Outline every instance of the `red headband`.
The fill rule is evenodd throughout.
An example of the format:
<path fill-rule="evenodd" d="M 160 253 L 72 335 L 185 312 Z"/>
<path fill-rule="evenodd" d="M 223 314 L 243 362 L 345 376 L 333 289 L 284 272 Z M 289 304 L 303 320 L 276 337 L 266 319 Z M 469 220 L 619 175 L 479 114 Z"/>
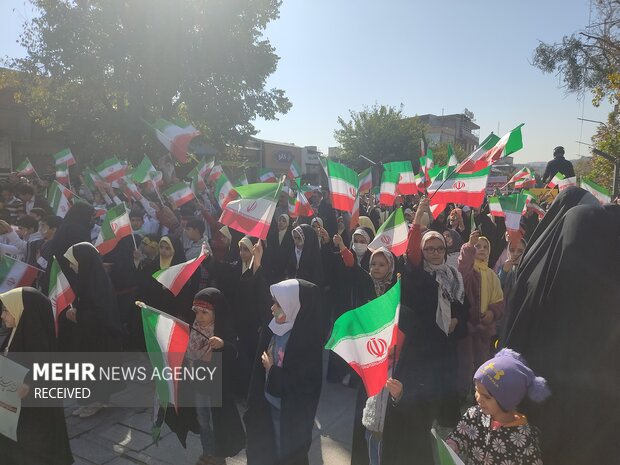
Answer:
<path fill-rule="evenodd" d="M 214 310 L 214 306 L 210 303 L 206 301 L 202 300 L 194 300 L 192 306 L 210 310 Z"/>

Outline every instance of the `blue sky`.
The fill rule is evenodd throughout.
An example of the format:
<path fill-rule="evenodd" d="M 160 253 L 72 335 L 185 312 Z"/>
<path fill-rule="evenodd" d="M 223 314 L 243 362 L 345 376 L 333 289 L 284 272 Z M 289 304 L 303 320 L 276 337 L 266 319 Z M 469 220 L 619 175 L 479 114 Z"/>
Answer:
<path fill-rule="evenodd" d="M 268 87 L 283 88 L 294 105 L 291 111 L 276 121 L 255 121 L 259 137 L 302 145 L 315 145 L 326 152 L 328 146 L 335 145 L 333 134 L 339 116 L 348 117 L 349 110 L 359 111 L 376 103 L 398 106 L 403 103 L 405 115 L 460 113 L 465 107 L 474 112 L 482 139 L 491 131 L 503 134 L 523 122 L 524 149 L 516 155 L 516 162 L 539 161 L 550 159 L 554 146 L 564 145 L 568 159 L 588 154 L 587 147 L 576 144 L 577 139 L 588 143 L 596 128 L 594 123 L 581 123 L 582 103 L 573 95 L 566 95 L 555 75 L 545 75 L 529 64 L 538 41 L 553 42 L 588 25 L 590 2 L 585 0 L 523 0 L 519 2 L 480 0 L 469 1 L 439 0 L 433 2 L 410 0 L 386 0 L 382 2 L 366 0 L 283 0 L 279 18 L 268 26 L 266 33 L 280 58 L 278 69 L 268 80 Z M 0 5 L 0 56 L 24 54 L 15 43 L 26 13 L 23 0 L 1 0 Z M 590 94 L 586 94 L 583 117 L 604 122 L 610 107 L 593 108 Z"/>

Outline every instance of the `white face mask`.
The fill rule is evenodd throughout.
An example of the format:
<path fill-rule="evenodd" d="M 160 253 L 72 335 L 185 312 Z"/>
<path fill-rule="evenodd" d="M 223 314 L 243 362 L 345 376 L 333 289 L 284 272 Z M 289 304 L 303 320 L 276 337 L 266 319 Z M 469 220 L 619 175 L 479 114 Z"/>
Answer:
<path fill-rule="evenodd" d="M 353 249 L 354 251 L 357 255 L 361 255 L 365 253 L 368 249 L 368 244 L 360 243 L 354 243 L 353 245 Z"/>

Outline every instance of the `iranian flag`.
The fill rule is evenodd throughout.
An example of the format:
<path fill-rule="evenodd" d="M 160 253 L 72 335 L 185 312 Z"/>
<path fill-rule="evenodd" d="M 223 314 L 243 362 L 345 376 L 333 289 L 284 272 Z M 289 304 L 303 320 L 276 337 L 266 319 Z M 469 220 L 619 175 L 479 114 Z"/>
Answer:
<path fill-rule="evenodd" d="M 398 323 L 400 307 L 401 287 L 399 280 L 394 286 L 381 296 L 358 308 L 346 312 L 336 320 L 329 340 L 325 348 L 333 351 L 346 361 L 353 368 L 363 381 L 368 397 L 376 395 L 384 388 L 388 378 L 388 371 L 389 363 L 388 354 L 391 348 L 396 344 L 398 331 Z"/>
<path fill-rule="evenodd" d="M 19 176 L 27 176 L 31 175 L 35 173 L 34 167 L 28 158 L 26 158 L 22 163 L 17 166 L 16 171 Z"/>
<path fill-rule="evenodd" d="M 114 249 L 119 241 L 121 239 L 132 234 L 132 230 L 130 220 L 126 208 L 124 204 L 120 204 L 107 211 L 102 223 L 100 231 L 94 245 L 102 256 L 105 255 Z"/>
<path fill-rule="evenodd" d="M 56 329 L 56 334 L 58 334 L 58 320 L 59 316 L 75 299 L 75 294 L 71 288 L 67 279 L 61 269 L 57 260 L 54 256 L 53 259 L 50 271 L 49 292 L 49 296 L 51 303 Z"/>
<path fill-rule="evenodd" d="M 410 161 L 398 161 L 396 162 L 384 163 L 384 169 L 387 171 L 399 172 L 399 177 L 396 188 L 398 193 L 404 195 L 416 194 L 418 191 L 415 179 L 415 175 Z"/>
<path fill-rule="evenodd" d="M 57 216 L 64 217 L 71 206 L 69 201 L 72 196 L 72 192 L 60 184 L 55 180 L 49 187 L 47 193 L 47 199 L 52 209 L 53 213 Z"/>
<path fill-rule="evenodd" d="M 295 160 L 292 160 L 292 161 L 287 174 L 287 178 L 291 180 L 301 177 L 301 170 L 300 168 L 297 164 Z"/>
<path fill-rule="evenodd" d="M 164 119 L 157 119 L 152 125 L 158 139 L 175 158 L 181 163 L 188 163 L 188 158 L 187 154 L 189 145 L 192 139 L 200 135 L 200 132 L 190 124 L 183 122 L 179 122 L 180 126 Z"/>
<path fill-rule="evenodd" d="M 118 181 L 125 197 L 129 200 L 133 199 L 139 202 L 143 197 L 140 191 L 138 186 L 133 182 L 129 176 L 125 176 Z"/>
<path fill-rule="evenodd" d="M 565 178 L 558 182 L 558 187 L 560 191 L 572 186 L 577 186 L 576 176 Z"/>
<path fill-rule="evenodd" d="M 361 172 L 358 176 L 358 181 L 359 187 L 358 192 L 362 193 L 369 192 L 372 188 L 372 169 L 369 167 Z"/>
<path fill-rule="evenodd" d="M 306 196 L 300 191 L 298 191 L 295 196 L 295 203 L 294 214 L 296 218 L 301 216 L 306 217 L 312 217 L 315 213 Z"/>
<path fill-rule="evenodd" d="M 158 271 L 153 274 L 153 278 L 155 279 L 176 296 L 178 295 L 181 290 L 200 265 L 207 255 L 204 243 L 199 256 L 193 259 L 170 267 L 163 270 Z"/>
<path fill-rule="evenodd" d="M 7 255 L 4 255 L 0 257 L 0 293 L 6 292 L 15 288 L 27 286 L 31 286 L 34 282 L 40 270 L 25 263 L 12 258 Z"/>
<path fill-rule="evenodd" d="M 181 181 L 167 188 L 163 193 L 170 201 L 175 208 L 179 208 L 186 203 L 194 199 L 194 194 L 189 186 L 185 182 Z"/>
<path fill-rule="evenodd" d="M 56 166 L 56 181 L 65 186 L 69 184 L 69 169 L 67 164 L 59 164 L 57 165 Z"/>
<path fill-rule="evenodd" d="M 102 163 L 95 168 L 98 174 L 107 182 L 111 183 L 120 179 L 125 175 L 125 168 L 123 164 L 116 158 L 118 157 L 113 156 Z"/>
<path fill-rule="evenodd" d="M 90 168 L 87 167 L 84 171 L 84 182 L 87 188 L 92 192 L 94 192 L 106 184 L 104 180 L 95 172 Z"/>
<path fill-rule="evenodd" d="M 282 187 L 282 183 L 256 183 L 245 186 L 241 186 L 233 189 L 228 196 L 228 200 L 224 207 L 219 222 L 231 228 L 250 236 L 257 237 L 265 241 L 274 214 Z"/>
<path fill-rule="evenodd" d="M 457 166 L 456 171 L 459 172 L 471 172 L 471 166 L 475 165 L 478 160 L 486 153 L 490 150 L 497 144 L 500 139 L 498 136 L 491 132 L 480 144 L 478 148 L 467 157 Z"/>
<path fill-rule="evenodd" d="M 453 203 L 466 205 L 478 208 L 482 205 L 484 199 L 488 175 L 490 171 L 490 166 L 474 173 L 457 173 L 445 181 L 436 178 L 432 185 L 428 189 L 429 196 L 432 196 L 432 203 L 437 204 L 444 204 Z"/>
<path fill-rule="evenodd" d="M 415 176 L 415 181 L 419 192 L 425 192 L 426 190 L 426 179 L 424 173 L 421 172 Z"/>
<path fill-rule="evenodd" d="M 544 216 L 545 216 L 546 212 L 541 206 L 536 203 L 532 201 L 528 203 L 527 208 L 528 209 L 534 211 L 541 220 Z"/>
<path fill-rule="evenodd" d="M 76 161 L 69 148 L 63 150 L 52 155 L 55 161 L 55 165 L 65 164 L 68 166 L 72 166 L 76 164 Z"/>
<path fill-rule="evenodd" d="M 559 173 L 556 173 L 552 179 L 548 182 L 547 187 L 554 188 L 559 185 L 560 182 L 566 179 L 564 175 L 562 173 L 558 172 Z"/>
<path fill-rule="evenodd" d="M 510 155 L 523 148 L 521 128 L 524 124 L 521 124 L 505 135 L 489 148 L 489 146 L 493 138 L 484 141 L 481 147 L 463 161 L 457 170 L 459 173 L 467 173 L 476 172 L 490 166 L 499 159 Z"/>
<path fill-rule="evenodd" d="M 379 200 L 381 205 L 384 205 L 390 207 L 393 205 L 397 195 L 396 192 L 398 182 L 400 178 L 400 173 L 392 171 L 384 171 L 382 175 Z"/>
<path fill-rule="evenodd" d="M 203 177 L 200 176 L 199 172 L 195 171 L 189 173 L 191 178 L 190 185 L 191 189 L 197 197 L 203 193 L 206 189 L 206 183 Z"/>
<path fill-rule="evenodd" d="M 359 200 L 360 194 L 359 190 L 356 196 L 353 208 L 351 212 L 351 217 L 349 226 L 349 228 L 352 232 L 359 224 L 360 211 L 359 206 L 360 198 Z"/>
<path fill-rule="evenodd" d="M 515 189 L 526 189 L 532 187 L 534 187 L 536 182 L 534 173 L 528 167 L 524 167 L 516 173 L 510 179 L 507 184 L 515 183 Z"/>
<path fill-rule="evenodd" d="M 234 187 L 224 172 L 222 172 L 217 179 L 215 186 L 214 191 L 215 196 L 221 208 L 224 209 L 228 200 L 228 197 L 234 188 Z"/>
<path fill-rule="evenodd" d="M 408 229 L 404 217 L 402 208 L 398 208 L 391 214 L 378 230 L 374 240 L 369 244 L 368 249 L 375 250 L 381 247 L 385 247 L 397 257 L 403 255 L 406 251 L 408 235 Z"/>
<path fill-rule="evenodd" d="M 261 183 L 276 183 L 277 179 L 273 171 L 265 169 L 261 169 L 259 172 L 259 179 Z"/>
<path fill-rule="evenodd" d="M 189 339 L 189 333 L 190 329 L 188 324 L 161 311 L 140 302 L 135 302 L 141 309 L 146 347 L 152 366 L 160 372 L 182 368 Z M 156 390 L 160 404 L 164 408 L 171 404 L 177 408 L 178 402 L 178 381 L 174 376 L 167 380 L 163 377 L 158 377 L 156 381 Z"/>
<path fill-rule="evenodd" d="M 157 171 L 147 155 L 145 155 L 139 165 L 132 171 L 131 176 L 134 182 L 141 184 L 146 182 L 151 181 L 150 173 Z"/>
<path fill-rule="evenodd" d="M 216 182 L 220 176 L 225 173 L 224 172 L 222 166 L 219 164 L 215 165 L 214 165 L 210 172 L 208 176 L 208 181 L 211 182 Z"/>
<path fill-rule="evenodd" d="M 458 160 L 456 156 L 453 151 L 452 145 L 448 144 L 447 152 L 447 156 L 448 160 L 447 166 L 456 168 L 457 165 L 458 167 Z"/>
<path fill-rule="evenodd" d="M 246 173 L 244 173 L 238 178 L 237 183 L 237 185 L 242 186 L 246 186 L 249 184 Z"/>
<path fill-rule="evenodd" d="M 339 163 L 327 159 L 327 167 L 329 186 L 333 207 L 338 210 L 350 212 L 352 210 L 355 197 L 357 193 L 359 180 L 357 173 L 348 167 Z"/>
<path fill-rule="evenodd" d="M 580 180 L 580 187 L 586 190 L 592 194 L 598 199 L 601 204 L 611 203 L 611 194 L 608 190 L 601 186 L 586 178 L 582 177 Z"/>
<path fill-rule="evenodd" d="M 507 230 L 518 231 L 520 228 L 520 224 L 521 218 L 526 211 L 528 200 L 528 196 L 523 194 L 513 194 L 511 195 L 496 197 L 489 197 L 488 202 L 491 214 L 494 216 L 504 217 Z"/>

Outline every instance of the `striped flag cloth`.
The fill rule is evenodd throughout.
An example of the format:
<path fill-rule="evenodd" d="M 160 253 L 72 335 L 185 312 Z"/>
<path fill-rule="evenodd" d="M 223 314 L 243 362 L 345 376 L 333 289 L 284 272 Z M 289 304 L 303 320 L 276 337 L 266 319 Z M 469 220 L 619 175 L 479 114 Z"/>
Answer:
<path fill-rule="evenodd" d="M 234 187 L 228 178 L 226 174 L 222 171 L 218 177 L 214 187 L 214 191 L 215 197 L 219 204 L 222 209 L 225 207 L 229 196 Z"/>
<path fill-rule="evenodd" d="M 69 184 L 69 170 L 68 165 L 63 163 L 64 164 L 57 164 L 56 167 L 56 181 L 65 186 Z"/>
<path fill-rule="evenodd" d="M 10 257 L 8 255 L 4 255 L 0 257 L 0 293 L 6 292 L 15 288 L 27 286 L 31 286 L 34 282 L 40 270 L 23 262 Z"/>
<path fill-rule="evenodd" d="M 188 162 L 188 148 L 192 139 L 200 135 L 199 131 L 189 123 L 182 121 L 176 121 L 177 125 L 171 122 L 160 118 L 155 121 L 151 126 L 154 130 L 157 138 L 175 158 L 178 161 L 183 164 Z"/>
<path fill-rule="evenodd" d="M 102 256 L 113 250 L 121 239 L 132 234 L 132 230 L 130 221 L 125 204 L 120 204 L 107 211 L 102 223 L 100 231 L 94 245 Z"/>
<path fill-rule="evenodd" d="M 163 193 L 170 201 L 174 206 L 175 208 L 179 208 L 186 203 L 194 199 L 194 194 L 189 186 L 185 182 L 181 181 L 167 188 Z"/>
<path fill-rule="evenodd" d="M 394 286 L 381 296 L 360 307 L 346 312 L 336 320 L 329 340 L 324 348 L 331 350 L 343 358 L 360 377 L 363 381 L 368 397 L 376 395 L 384 388 L 388 378 L 389 353 L 391 348 L 396 344 L 397 338 L 400 307 L 401 287 L 399 280 Z"/>
<path fill-rule="evenodd" d="M 53 213 L 57 216 L 64 217 L 68 211 L 71 205 L 70 200 L 73 194 L 70 190 L 60 184 L 56 180 L 50 184 L 47 193 L 47 199 L 52 209 Z"/>
<path fill-rule="evenodd" d="M 108 159 L 107 159 L 95 168 L 96 172 L 106 181 L 110 183 L 117 181 L 125 175 L 125 167 L 116 156 L 114 156 Z"/>
<path fill-rule="evenodd" d="M 350 212 L 352 210 L 358 188 L 359 179 L 357 173 L 348 167 L 342 164 L 327 160 L 327 167 L 329 186 L 333 208 L 338 210 Z"/>
<path fill-rule="evenodd" d="M 383 172 L 381 181 L 379 201 L 381 205 L 384 205 L 390 207 L 393 205 L 397 195 L 396 191 L 399 179 L 400 179 L 400 172 L 390 171 L 387 170 Z"/>
<path fill-rule="evenodd" d="M 476 172 L 488 167 L 501 158 L 508 156 L 523 148 L 522 135 L 521 128 L 524 124 L 521 124 L 497 141 L 491 147 L 490 145 L 496 137 L 492 134 L 482 143 L 480 147 L 464 160 L 457 168 L 458 173 L 471 173 Z"/>
<path fill-rule="evenodd" d="M 30 161 L 28 157 L 25 160 L 16 167 L 16 171 L 19 176 L 27 176 L 31 175 L 35 173 L 34 167 Z"/>
<path fill-rule="evenodd" d="M 132 171 L 131 176 L 132 180 L 137 183 L 141 184 L 147 182 L 151 180 L 150 173 L 157 171 L 147 155 L 145 155 L 139 165 Z"/>
<path fill-rule="evenodd" d="M 259 179 L 261 183 L 273 183 L 277 182 L 277 179 L 273 171 L 266 169 L 261 169 L 259 172 Z"/>
<path fill-rule="evenodd" d="M 173 371 L 182 367 L 189 340 L 189 333 L 190 329 L 188 324 L 161 311 L 140 302 L 135 302 L 141 309 L 143 326 L 146 346 L 149 358 L 153 367 L 161 374 L 164 369 Z M 174 376 L 167 380 L 159 376 L 156 380 L 156 390 L 160 404 L 164 408 L 171 404 L 177 409 L 179 382 Z"/>
<path fill-rule="evenodd" d="M 364 193 L 369 192 L 372 188 L 372 171 L 371 166 L 361 172 L 358 176 L 358 180 L 359 186 L 358 192 Z"/>
<path fill-rule="evenodd" d="M 412 166 L 411 161 L 399 161 L 395 162 L 384 163 L 384 169 L 387 171 L 399 172 L 399 178 L 397 184 L 397 193 L 404 195 L 409 195 L 416 194 L 418 191 L 415 180 L 415 175 Z"/>
<path fill-rule="evenodd" d="M 402 207 L 399 207 L 390 215 L 377 231 L 375 238 L 368 246 L 368 249 L 375 250 L 381 247 L 385 247 L 397 257 L 404 254 L 407 246 L 408 230 L 404 217 Z"/>
<path fill-rule="evenodd" d="M 610 191 L 590 180 L 581 176 L 580 181 L 580 187 L 586 190 L 592 194 L 598 199 L 601 204 L 611 203 L 611 195 Z"/>
<path fill-rule="evenodd" d="M 435 180 L 427 190 L 428 194 L 431 198 L 431 204 L 446 204 L 451 203 L 467 205 L 478 208 L 482 205 L 485 195 L 488 176 L 490 171 L 490 166 L 484 169 L 473 173 L 462 173 L 458 172 L 444 182 L 439 176 Z"/>
<path fill-rule="evenodd" d="M 65 149 L 52 155 L 55 161 L 55 165 L 65 164 L 68 166 L 72 166 L 76 164 L 76 161 L 73 155 L 69 149 Z"/>
<path fill-rule="evenodd" d="M 300 168 L 297 164 L 295 160 L 292 160 L 287 174 L 287 178 L 291 180 L 301 177 L 301 170 Z"/>
<path fill-rule="evenodd" d="M 61 269 L 57 260 L 54 256 L 53 259 L 50 271 L 49 292 L 49 297 L 52 305 L 52 309 L 56 328 L 56 334 L 58 334 L 58 320 L 59 316 L 75 299 L 75 294 L 70 286 L 68 281 Z"/>
<path fill-rule="evenodd" d="M 177 296 L 198 267 L 206 257 L 206 251 L 204 243 L 199 256 L 193 259 L 170 267 L 166 269 L 157 271 L 152 275 L 155 279 L 176 296 Z"/>

